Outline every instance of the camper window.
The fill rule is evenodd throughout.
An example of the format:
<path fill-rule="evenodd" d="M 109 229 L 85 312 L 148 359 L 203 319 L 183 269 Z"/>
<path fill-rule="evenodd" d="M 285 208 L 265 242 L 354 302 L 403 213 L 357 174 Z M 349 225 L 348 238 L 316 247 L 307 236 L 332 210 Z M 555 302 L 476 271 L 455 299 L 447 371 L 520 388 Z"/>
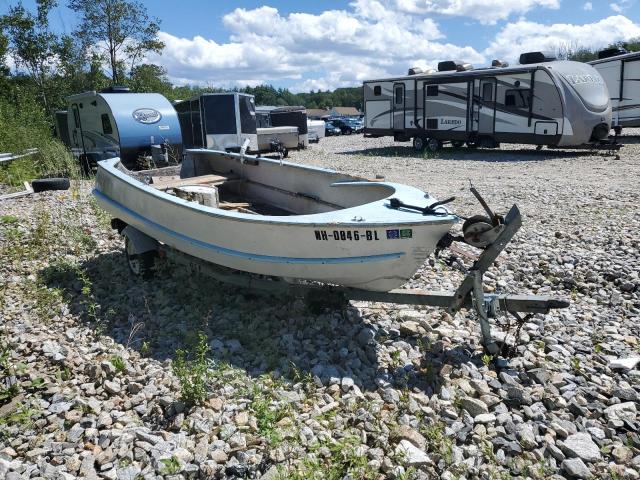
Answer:
<path fill-rule="evenodd" d="M 530 89 L 513 89 L 505 91 L 505 106 L 513 108 L 529 108 L 529 103 Z"/>
<path fill-rule="evenodd" d="M 426 95 L 429 96 L 437 96 L 439 90 L 438 85 L 428 85 L 426 89 Z"/>
<path fill-rule="evenodd" d="M 396 86 L 395 89 L 395 104 L 400 105 L 404 103 L 403 94 L 403 86 Z"/>
<path fill-rule="evenodd" d="M 105 134 L 112 134 L 113 132 L 110 120 L 108 114 L 105 113 L 101 115 L 102 127 L 104 135 Z"/>
<path fill-rule="evenodd" d="M 381 86 L 379 85 L 375 86 L 374 85 L 373 93 L 374 91 L 374 96 L 380 96 L 381 94 Z"/>
<path fill-rule="evenodd" d="M 493 100 L 493 87 L 494 87 L 493 83 L 485 83 L 483 84 L 482 93 L 482 97 L 483 101 L 488 102 L 494 101 Z"/>

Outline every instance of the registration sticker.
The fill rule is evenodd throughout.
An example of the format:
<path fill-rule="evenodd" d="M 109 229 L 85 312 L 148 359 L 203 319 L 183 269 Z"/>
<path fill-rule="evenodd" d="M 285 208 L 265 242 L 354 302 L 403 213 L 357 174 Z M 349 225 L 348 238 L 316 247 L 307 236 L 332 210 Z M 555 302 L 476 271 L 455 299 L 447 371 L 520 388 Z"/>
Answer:
<path fill-rule="evenodd" d="M 412 229 L 388 229 L 390 230 L 386 230 L 386 235 L 387 239 L 411 239 L 412 237 Z"/>

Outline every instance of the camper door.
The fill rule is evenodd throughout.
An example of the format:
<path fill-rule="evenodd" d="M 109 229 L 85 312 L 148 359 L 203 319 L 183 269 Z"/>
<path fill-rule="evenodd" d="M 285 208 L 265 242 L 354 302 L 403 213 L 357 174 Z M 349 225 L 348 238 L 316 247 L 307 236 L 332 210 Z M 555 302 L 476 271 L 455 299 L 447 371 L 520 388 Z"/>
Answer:
<path fill-rule="evenodd" d="M 396 83 L 398 84 L 394 84 L 393 90 L 394 94 L 393 107 L 393 129 L 397 131 L 403 131 L 405 128 L 405 85 L 401 83 Z"/>
<path fill-rule="evenodd" d="M 494 135 L 495 127 L 496 91 L 497 82 L 495 77 L 475 79 L 473 83 L 473 100 L 471 108 L 471 119 L 472 131 L 480 135 Z"/>
<path fill-rule="evenodd" d="M 71 136 L 70 143 L 71 141 L 71 149 L 73 153 L 78 156 L 86 152 L 85 151 L 82 130 L 81 119 L 79 109 L 77 103 L 73 103 L 71 106 L 70 132 Z"/>

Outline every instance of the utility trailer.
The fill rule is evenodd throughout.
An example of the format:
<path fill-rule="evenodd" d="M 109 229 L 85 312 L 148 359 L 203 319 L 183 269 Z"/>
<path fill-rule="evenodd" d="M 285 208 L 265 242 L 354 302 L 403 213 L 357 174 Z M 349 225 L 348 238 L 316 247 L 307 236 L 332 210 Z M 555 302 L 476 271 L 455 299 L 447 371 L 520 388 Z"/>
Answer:
<path fill-rule="evenodd" d="M 396 141 L 413 141 L 414 148 L 419 151 L 425 148 L 434 151 L 440 148 L 444 142 L 450 142 L 455 146 L 482 147 L 495 148 L 501 143 L 518 143 L 569 148 L 580 146 L 597 146 L 607 142 L 611 123 L 611 104 L 606 86 L 600 74 L 591 65 L 570 61 L 557 61 L 553 55 L 542 52 L 533 52 L 520 55 L 520 65 L 511 67 L 498 60 L 494 60 L 491 67 L 475 69 L 470 65 L 457 61 L 439 62 L 438 71 L 411 68 L 406 76 L 365 81 L 363 87 L 365 110 L 365 137 L 393 136 Z"/>
<path fill-rule="evenodd" d="M 499 224 L 489 230 L 482 222 L 471 226 L 477 228 L 476 234 L 499 232 L 487 246 L 469 269 L 461 283 L 455 291 L 435 291 L 400 289 L 383 292 L 311 283 L 297 283 L 276 277 L 264 277 L 241 272 L 209 263 L 163 244 L 118 219 L 112 220 L 112 226 L 125 238 L 125 253 L 129 268 L 134 275 L 147 276 L 157 271 L 155 266 L 158 259 L 185 266 L 195 273 L 208 276 L 222 282 L 271 295 L 275 294 L 301 296 L 310 299 L 324 298 L 328 295 L 341 301 L 356 300 L 391 303 L 406 305 L 422 305 L 443 308 L 453 315 L 465 308 L 476 313 L 479 323 L 483 346 L 491 355 L 501 353 L 501 348 L 492 337 L 490 319 L 510 315 L 515 319 L 515 324 L 520 326 L 533 314 L 545 314 L 554 309 L 567 308 L 569 304 L 568 300 L 534 295 L 491 294 L 483 292 L 483 276 L 512 238 L 521 227 L 522 219 L 518 208 L 515 204 L 504 218 L 494 215 L 477 195 L 488 214 Z M 458 239 L 448 236 L 439 246 L 440 250 L 452 247 L 451 243 Z"/>
<path fill-rule="evenodd" d="M 624 49 L 612 48 L 599 51 L 598 60 L 587 62 L 594 67 L 602 77 L 608 88 L 612 105 L 612 122 L 611 126 L 618 135 L 624 127 L 640 127 L 640 52 L 629 53 Z"/>
<path fill-rule="evenodd" d="M 309 144 L 306 108 L 302 106 L 258 106 L 255 111 L 261 118 L 261 123 L 257 126 L 268 127 L 297 127 L 298 137 L 298 143 L 297 148 L 306 148 Z"/>
<path fill-rule="evenodd" d="M 188 100 L 179 101 L 174 104 L 183 134 L 183 142 L 186 148 L 201 148 L 226 151 L 240 151 L 246 140 L 249 142 L 247 151 L 258 152 L 258 142 L 256 129 L 255 102 L 253 95 L 236 92 L 229 93 L 205 93 Z"/>

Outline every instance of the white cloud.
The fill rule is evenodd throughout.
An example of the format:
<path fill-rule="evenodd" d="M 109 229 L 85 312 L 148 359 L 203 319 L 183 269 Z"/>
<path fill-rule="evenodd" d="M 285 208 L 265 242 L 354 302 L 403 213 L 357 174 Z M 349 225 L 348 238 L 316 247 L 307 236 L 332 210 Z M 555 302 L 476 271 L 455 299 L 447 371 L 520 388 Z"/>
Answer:
<path fill-rule="evenodd" d="M 501 58 L 511 61 L 517 60 L 520 53 L 531 51 L 550 50 L 555 50 L 559 48 L 570 48 L 574 49 L 578 47 L 597 48 L 608 45 L 613 42 L 624 40 L 640 36 L 640 26 L 624 16 L 617 15 L 605 18 L 597 22 L 583 25 L 565 24 L 556 24 L 548 25 L 522 20 L 506 25 L 496 36 L 487 49 L 483 52 L 485 56 L 493 58 Z"/>
<path fill-rule="evenodd" d="M 586 2 L 583 7 L 583 10 L 588 11 L 592 11 L 593 9 L 593 7 L 592 2 Z"/>
<path fill-rule="evenodd" d="M 477 63 L 484 62 L 484 57 L 472 47 L 455 45 L 443 41 L 443 35 L 438 26 L 432 19 L 413 16 L 403 13 L 384 10 L 384 4 L 377 0 L 357 0 L 351 4 L 353 11 L 329 10 L 317 15 L 305 13 L 294 13 L 284 16 L 277 9 L 265 6 L 254 9 L 238 8 L 223 16 L 223 23 L 232 33 L 228 43 L 220 43 L 198 36 L 191 38 L 180 38 L 163 31 L 159 35 L 166 46 L 161 56 L 151 56 L 150 60 L 163 65 L 167 70 L 170 78 L 175 82 L 209 84 L 225 87 L 248 84 L 293 82 L 292 90 L 324 89 L 356 85 L 368 78 L 406 73 L 407 68 L 413 66 L 426 67 L 444 59 L 458 58 Z"/>
<path fill-rule="evenodd" d="M 494 24 L 499 20 L 504 20 L 514 14 L 522 14 L 536 7 L 556 9 L 560 8 L 560 0 L 510 0 L 506 2 L 502 0 L 395 0 L 399 11 L 415 14 L 437 14 L 451 16 L 465 16 L 473 18 L 483 24 Z"/>
<path fill-rule="evenodd" d="M 635 0 L 620 0 L 618 1 L 609 5 L 612 10 L 617 13 L 621 13 L 625 10 L 629 9 L 635 2 Z"/>

